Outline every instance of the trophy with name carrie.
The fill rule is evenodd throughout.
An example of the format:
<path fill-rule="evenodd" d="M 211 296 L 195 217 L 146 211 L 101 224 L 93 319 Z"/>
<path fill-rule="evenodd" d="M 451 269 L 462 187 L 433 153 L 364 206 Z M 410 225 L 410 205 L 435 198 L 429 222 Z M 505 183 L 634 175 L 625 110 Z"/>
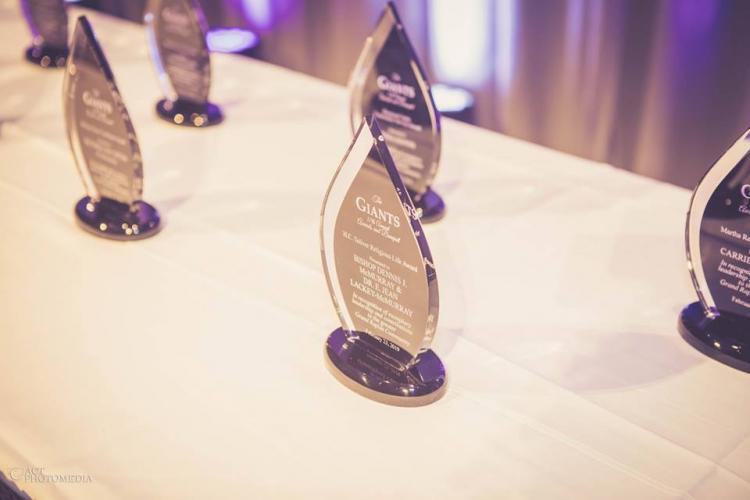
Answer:
<path fill-rule="evenodd" d="M 142 200 L 143 178 L 142 160 L 135 132 L 107 61 L 86 17 L 82 16 L 78 18 L 74 32 L 65 75 L 63 95 L 65 120 L 70 146 L 87 194 L 75 205 L 75 214 L 80 227 L 101 237 L 119 240 L 133 240 L 149 237 L 160 229 L 160 218 L 155 208 Z"/>
<path fill-rule="evenodd" d="M 694 191 L 687 216 L 686 239 L 688 266 L 699 301 L 688 305 L 680 315 L 679 330 L 683 338 L 695 348 L 714 359 L 746 372 L 750 372 L 750 130 L 742 135 L 707 172 Z"/>
<path fill-rule="evenodd" d="M 372 34 L 367 40 L 350 79 L 350 114 L 352 130 L 358 127 L 363 117 L 374 116 L 382 126 L 382 130 L 401 176 L 420 215 L 423 223 L 437 221 L 444 215 L 445 207 L 443 200 L 431 187 L 438 168 L 441 150 L 440 115 L 435 105 L 425 73 L 406 34 L 393 4 L 389 2 Z"/>
<path fill-rule="evenodd" d="M 206 26 L 202 11 L 198 3 L 192 0 L 150 0 L 147 6 L 145 20 L 148 26 L 148 34 L 151 54 L 161 88 L 166 97 L 157 103 L 156 110 L 160 117 L 175 124 L 193 127 L 204 127 L 220 123 L 223 119 L 223 114 L 218 106 L 208 101 L 211 80 L 210 55 L 206 40 Z"/>
<path fill-rule="evenodd" d="M 367 397 L 384 403 L 402 406 L 416 406 L 428 404 L 440 398 L 446 389 L 446 374 L 441 360 L 430 348 L 435 333 L 438 316 L 438 289 L 435 269 L 417 212 L 394 164 L 376 120 L 368 124 L 363 122 L 356 132 L 352 145 L 337 171 L 326 193 L 321 213 L 321 254 L 329 291 L 342 325 L 328 337 L 325 348 L 327 365 L 336 378 L 349 388 Z"/>
<path fill-rule="evenodd" d="M 65 66 L 68 53 L 68 19 L 64 0 L 21 0 L 21 7 L 33 37 L 32 44 L 26 51 L 25 56 L 28 61 L 45 68 L 57 68 Z"/>

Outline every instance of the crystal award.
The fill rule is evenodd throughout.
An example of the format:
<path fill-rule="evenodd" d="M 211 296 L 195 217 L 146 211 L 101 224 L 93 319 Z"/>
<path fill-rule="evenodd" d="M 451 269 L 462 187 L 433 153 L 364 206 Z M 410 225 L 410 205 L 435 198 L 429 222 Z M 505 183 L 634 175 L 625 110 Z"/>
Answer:
<path fill-rule="evenodd" d="M 56 68 L 65 66 L 68 53 L 68 19 L 64 0 L 21 0 L 21 7 L 25 18 L 33 36 L 32 44 L 26 51 L 25 56 L 28 61 L 45 68 Z"/>
<path fill-rule="evenodd" d="M 160 85 L 166 97 L 157 103 L 156 110 L 160 117 L 175 124 L 193 127 L 203 127 L 218 124 L 223 120 L 222 112 L 218 106 L 208 101 L 211 77 L 210 64 L 210 55 L 206 40 L 206 26 L 202 11 L 198 3 L 193 0 L 149 0 L 145 16 L 151 55 Z"/>
<path fill-rule="evenodd" d="M 82 228 L 99 236 L 120 240 L 141 239 L 155 234 L 160 228 L 160 218 L 155 208 L 142 200 L 143 177 L 142 160 L 135 132 L 107 61 L 86 17 L 80 16 L 76 24 L 65 74 L 63 94 L 64 110 L 68 140 L 87 194 L 75 206 L 76 219 Z"/>
<path fill-rule="evenodd" d="M 326 193 L 321 213 L 321 256 L 330 293 L 341 324 L 327 339 L 325 352 L 328 368 L 338 380 L 351 389 L 376 401 L 401 406 L 427 405 L 441 397 L 446 387 L 445 369 L 440 359 L 430 348 L 435 333 L 438 314 L 438 289 L 435 269 L 417 212 L 390 154 L 376 120 L 368 125 L 363 121 L 346 156 L 339 167 Z"/>
<path fill-rule="evenodd" d="M 695 348 L 714 359 L 741 370 L 750 372 L 750 130 L 747 130 L 709 170 L 695 188 L 691 200 L 686 222 L 686 240 L 688 267 L 699 301 L 688 305 L 682 312 L 679 319 L 679 330 L 683 338 Z"/>
<path fill-rule="evenodd" d="M 374 116 L 379 122 L 397 167 L 413 201 L 420 213 L 422 222 L 429 223 L 441 219 L 446 209 L 443 200 L 431 187 L 438 168 L 441 149 L 440 115 L 435 105 L 425 73 L 406 34 L 393 4 L 389 2 L 372 34 L 367 40 L 350 78 L 350 115 L 352 130 L 358 127 L 363 117 Z"/>

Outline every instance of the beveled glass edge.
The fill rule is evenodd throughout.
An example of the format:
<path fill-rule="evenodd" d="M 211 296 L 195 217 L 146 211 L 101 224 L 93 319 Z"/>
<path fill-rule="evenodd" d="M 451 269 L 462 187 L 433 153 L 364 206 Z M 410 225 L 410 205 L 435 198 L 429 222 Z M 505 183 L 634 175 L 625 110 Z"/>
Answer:
<path fill-rule="evenodd" d="M 320 249 L 323 266 L 328 288 L 343 329 L 348 336 L 355 334 L 353 322 L 345 304 L 337 273 L 334 250 L 335 228 L 339 212 L 348 191 L 359 171 L 369 155 L 374 143 L 373 139 L 369 133 L 369 128 L 365 133 L 366 125 L 363 119 L 358 128 L 350 145 L 338 167 L 326 191 L 320 213 Z M 342 189 L 336 189 L 342 185 Z"/>
<path fill-rule="evenodd" d="M 428 298 L 428 321 L 422 339 L 418 344 L 420 347 L 413 357 L 430 348 L 436 331 L 439 309 L 439 296 L 437 276 L 430 249 L 421 224 L 419 214 L 403 181 L 387 146 L 387 142 L 379 126 L 376 118 L 372 117 L 369 124 L 372 135 L 375 139 L 375 146 L 394 186 L 405 213 L 409 219 L 412 231 L 410 233 L 419 249 L 427 280 Z"/>
<path fill-rule="evenodd" d="M 426 75 L 421 71 L 421 67 L 417 59 L 413 58 L 411 60 L 412 70 L 414 71 L 424 99 L 426 103 L 432 124 L 431 129 L 434 147 L 432 149 L 433 155 L 430 167 L 425 172 L 423 179 L 423 184 L 428 187 L 432 185 L 437 174 L 441 155 L 442 145 L 442 138 L 440 116 L 439 110 L 437 108 L 432 95 L 431 88 L 426 78 Z"/>
<path fill-rule="evenodd" d="M 704 175 L 698 183 L 692 194 L 686 219 L 685 240 L 688 267 L 693 285 L 706 313 L 710 316 L 717 316 L 719 312 L 710 291 L 702 264 L 702 257 L 700 249 L 701 226 L 707 205 L 711 197 L 717 188 L 726 177 L 750 151 L 750 129 L 747 129 L 739 138 L 710 168 Z"/>
<path fill-rule="evenodd" d="M 350 98 L 350 126 L 353 133 L 360 126 L 364 118 L 362 113 L 363 105 L 364 81 L 368 68 L 372 66 L 391 32 L 398 25 L 398 16 L 390 1 L 383 11 L 370 36 L 368 36 L 352 71 L 347 85 Z"/>
<path fill-rule="evenodd" d="M 75 34 L 78 29 L 82 30 L 85 36 L 93 50 L 96 61 L 108 81 L 116 88 L 114 76 L 107 59 L 97 39 L 90 22 L 85 15 L 80 15 L 77 20 L 73 35 L 73 41 L 75 41 Z"/>
<path fill-rule="evenodd" d="M 81 142 L 78 132 L 78 127 L 73 125 L 77 119 L 76 107 L 70 96 L 72 80 L 75 76 L 77 71 L 74 61 L 78 49 L 77 38 L 81 36 L 87 36 L 87 31 L 92 32 L 90 25 L 84 16 L 79 16 L 71 36 L 69 56 L 66 63 L 63 81 L 63 112 L 65 119 L 67 137 L 77 170 L 87 196 L 96 202 L 100 200 L 100 195 L 93 180 L 81 148 Z M 79 30 L 84 34 L 79 36 Z"/>
<path fill-rule="evenodd" d="M 71 80 L 75 75 L 75 55 L 77 48 L 77 40 L 79 29 L 93 50 L 95 61 L 106 80 L 117 109 L 117 116 L 122 120 L 128 135 L 127 139 L 130 147 L 131 159 L 134 165 L 131 179 L 130 194 L 130 208 L 134 207 L 136 201 L 142 200 L 143 186 L 143 171 L 142 158 L 138 141 L 133 125 L 128 112 L 115 81 L 114 75 L 103 51 L 97 40 L 91 24 L 85 15 L 81 15 L 77 19 L 70 43 L 70 53 L 66 64 L 63 82 L 63 108 L 66 121 L 67 136 L 77 169 L 87 195 L 94 201 L 98 201 L 101 197 L 92 178 L 91 173 L 81 149 L 80 139 L 77 132 L 77 127 L 70 125 L 76 118 L 75 106 L 71 106 L 69 97 Z"/>
<path fill-rule="evenodd" d="M 73 155 L 75 165 L 87 196 L 96 202 L 100 200 L 100 196 L 86 163 L 85 158 L 81 149 L 81 142 L 78 132 L 78 128 L 72 125 L 77 118 L 77 114 L 75 110 L 76 106 L 70 104 L 71 80 L 75 73 L 75 66 L 71 66 L 72 57 L 74 52 L 72 50 L 66 64 L 63 85 L 63 114 L 65 119 L 67 136 L 70 148 Z"/>

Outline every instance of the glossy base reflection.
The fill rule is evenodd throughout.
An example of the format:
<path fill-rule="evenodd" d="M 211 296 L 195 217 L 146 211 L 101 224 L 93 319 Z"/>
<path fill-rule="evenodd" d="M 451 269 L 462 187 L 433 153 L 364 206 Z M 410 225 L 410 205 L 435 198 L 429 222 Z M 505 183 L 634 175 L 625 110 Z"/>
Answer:
<path fill-rule="evenodd" d="M 687 306 L 680 315 L 678 327 L 681 336 L 696 349 L 713 359 L 740 370 L 750 373 L 750 321 L 737 316 L 726 314 L 713 318 L 707 317 L 700 302 L 696 302 Z"/>
<path fill-rule="evenodd" d="M 156 108 L 157 114 L 163 119 L 178 125 L 199 128 L 216 125 L 222 122 L 224 118 L 220 108 L 216 105 L 211 103 L 199 104 L 182 100 L 172 101 L 163 99 L 157 103 Z"/>
<path fill-rule="evenodd" d="M 161 228 L 160 216 L 155 208 L 147 203 L 142 201 L 135 202 L 135 210 L 131 210 L 127 205 L 106 198 L 95 203 L 88 197 L 84 197 L 75 205 L 75 213 L 78 224 L 85 230 L 101 237 L 117 240 L 136 240 L 146 238 L 155 235 Z"/>
<path fill-rule="evenodd" d="M 427 191 L 420 195 L 410 191 L 409 193 L 416 209 L 421 210 L 420 222 L 427 223 L 437 222 L 443 218 L 445 214 L 445 204 L 441 197 L 429 187 Z"/>
<path fill-rule="evenodd" d="M 57 48 L 44 45 L 40 45 L 38 46 L 32 46 L 27 49 L 25 53 L 26 60 L 34 64 L 44 68 L 61 68 L 65 66 L 68 55 L 68 48 Z"/>
<path fill-rule="evenodd" d="M 444 365 L 433 351 L 429 350 L 419 355 L 417 363 L 407 370 L 403 369 L 403 363 L 386 354 L 380 342 L 370 335 L 362 334 L 355 340 L 348 340 L 343 329 L 338 327 L 328 338 L 326 344 L 326 359 L 329 370 L 343 384 L 361 395 L 382 403 L 399 406 L 423 406 L 438 400 L 445 392 L 447 385 Z"/>

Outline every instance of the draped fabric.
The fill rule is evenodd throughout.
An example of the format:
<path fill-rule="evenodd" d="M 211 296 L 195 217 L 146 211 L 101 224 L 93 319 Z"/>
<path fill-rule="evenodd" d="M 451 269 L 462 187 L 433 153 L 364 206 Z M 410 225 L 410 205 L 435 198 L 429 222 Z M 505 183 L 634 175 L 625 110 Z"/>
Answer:
<path fill-rule="evenodd" d="M 736 0 L 401 0 L 396 2 L 406 28 L 433 80 L 467 88 L 476 96 L 476 124 L 530 141 L 685 186 L 692 186 L 726 147 L 750 125 L 750 77 L 745 48 L 750 46 L 750 1 Z M 383 6 L 385 0 L 201 0 L 211 26 L 244 26 L 258 31 L 263 37 L 262 56 L 271 62 L 343 84 Z M 141 2 L 101 1 L 111 9 L 137 11 Z"/>

